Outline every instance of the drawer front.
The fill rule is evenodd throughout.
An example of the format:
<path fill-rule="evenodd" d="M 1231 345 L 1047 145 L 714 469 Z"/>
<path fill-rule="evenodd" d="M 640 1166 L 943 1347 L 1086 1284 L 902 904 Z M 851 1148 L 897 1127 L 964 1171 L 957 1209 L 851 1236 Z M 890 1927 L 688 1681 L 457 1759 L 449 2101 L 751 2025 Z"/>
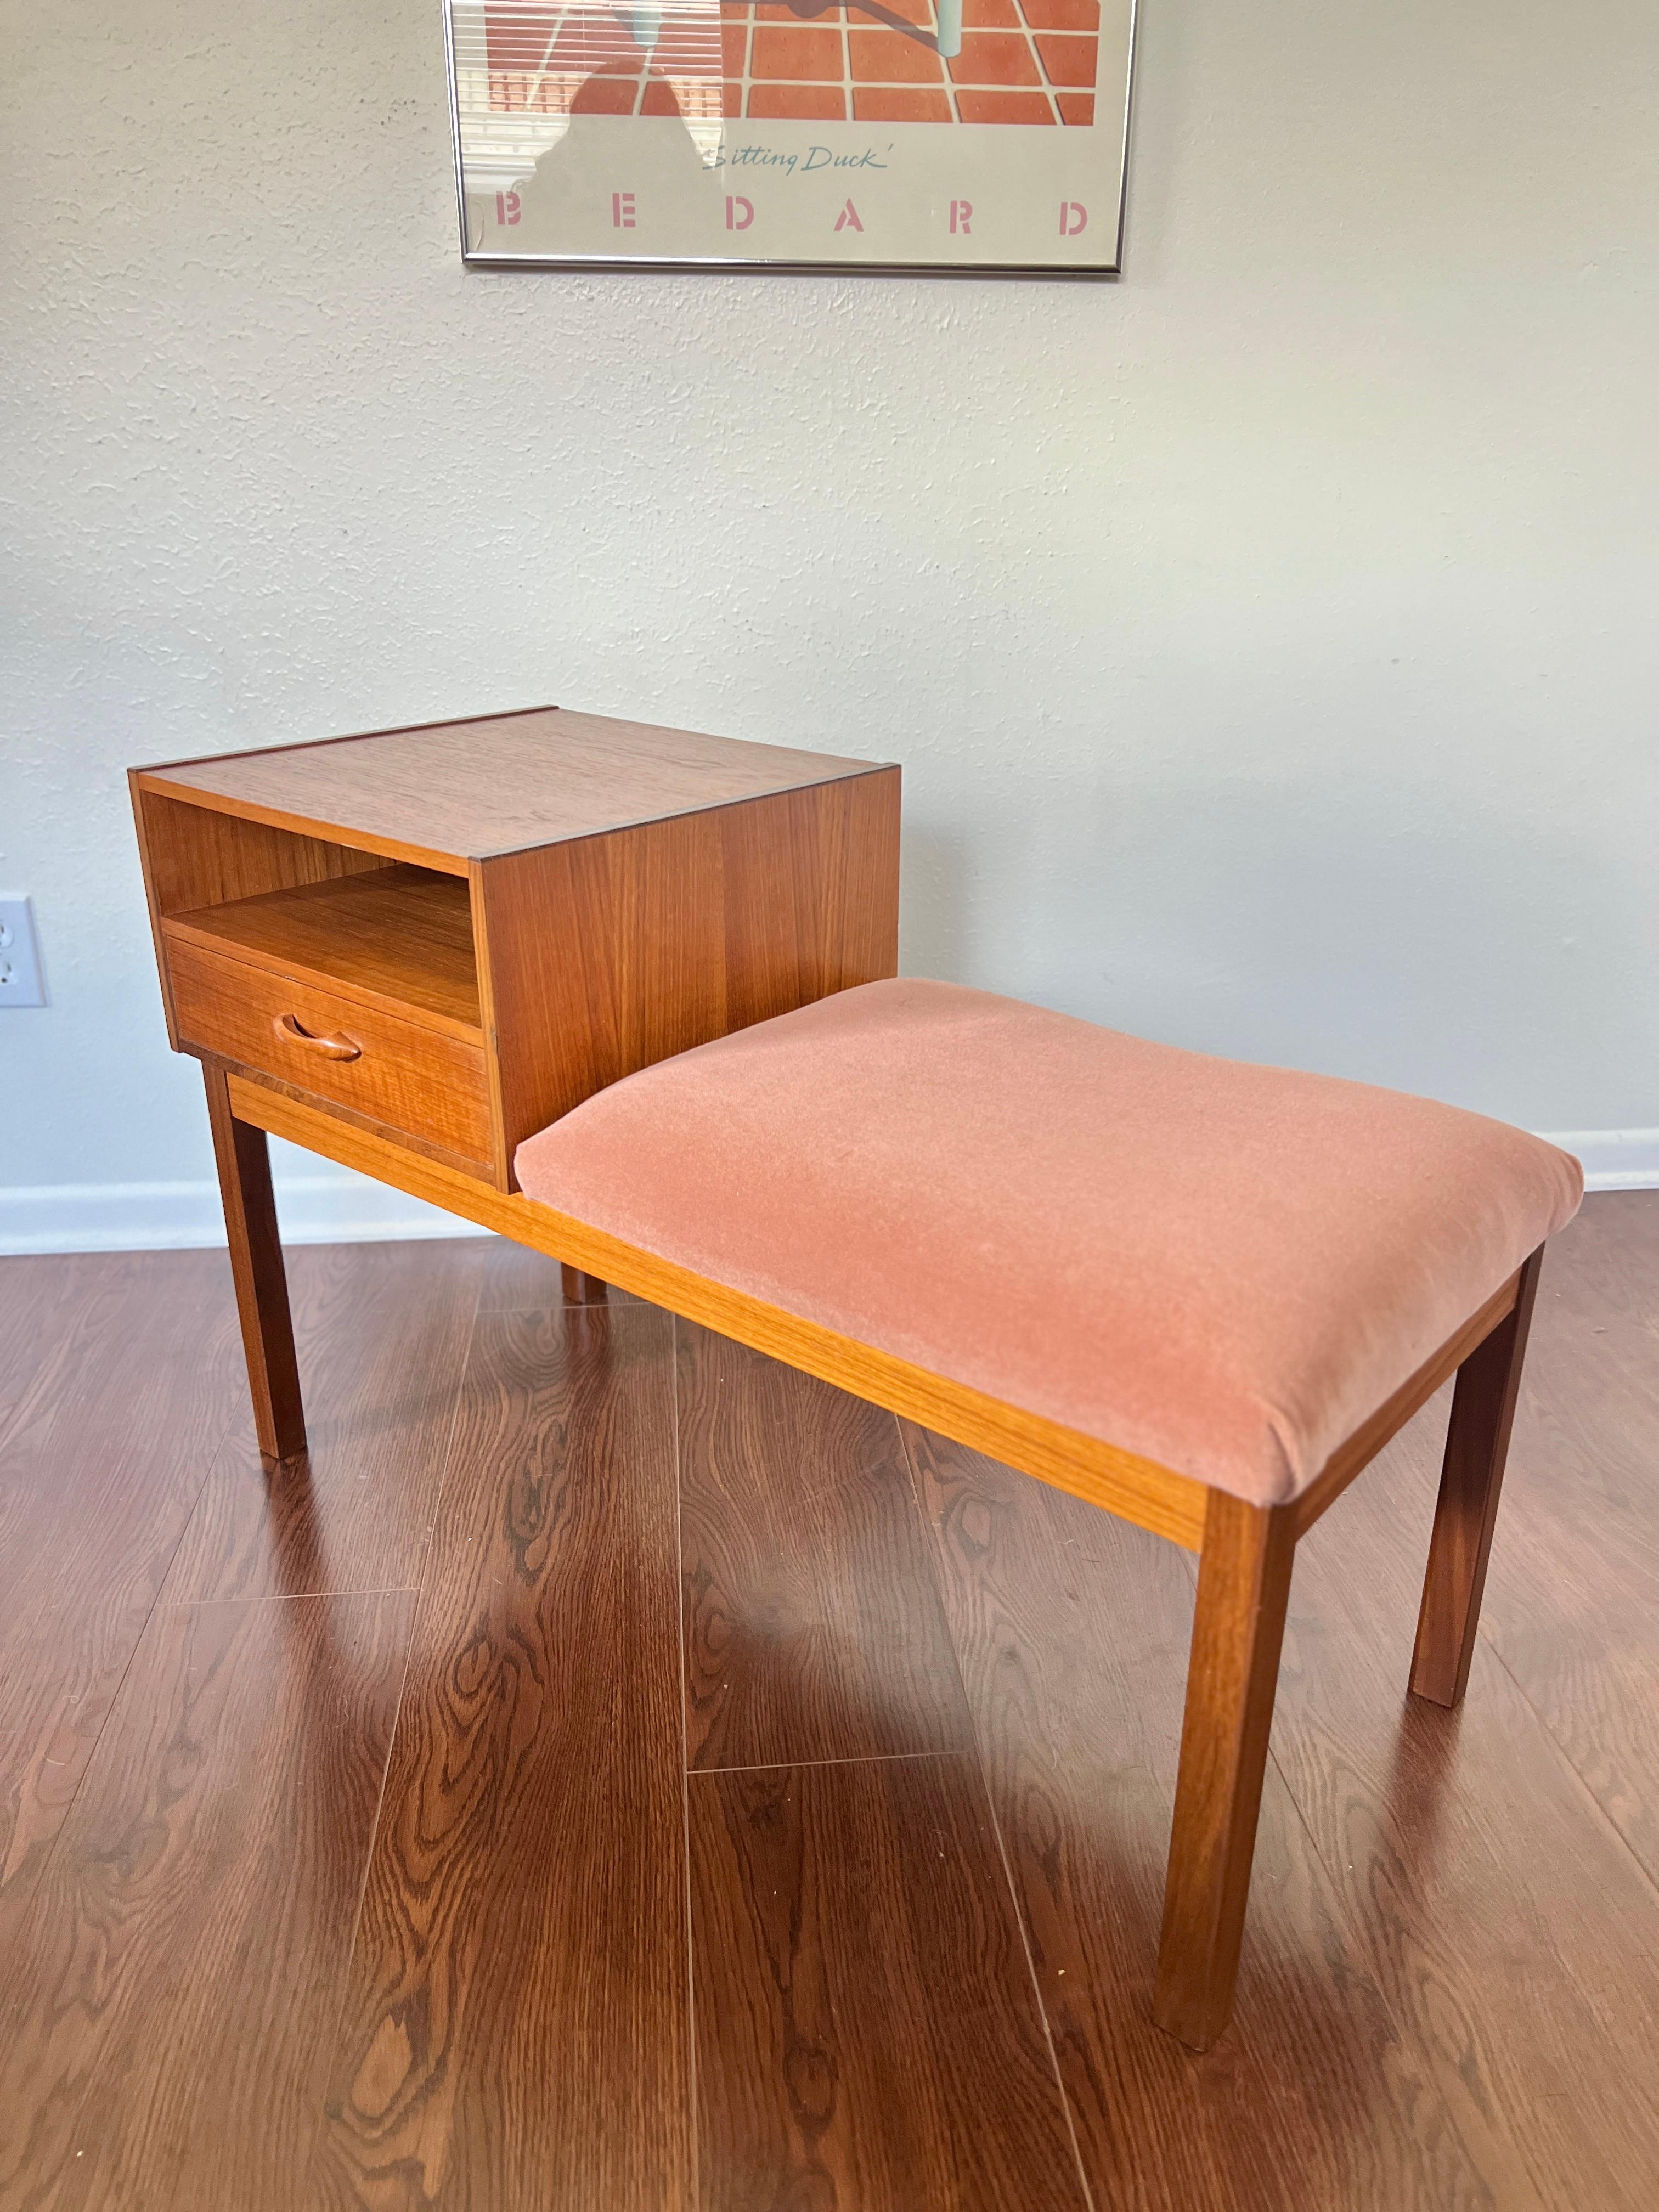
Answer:
<path fill-rule="evenodd" d="M 471 1159 L 486 1163 L 492 1157 L 483 1051 L 453 1037 L 174 939 L 169 945 L 169 963 L 180 1043 L 231 1060 Z M 331 1054 L 301 1033 L 358 1048 L 352 1058 Z"/>

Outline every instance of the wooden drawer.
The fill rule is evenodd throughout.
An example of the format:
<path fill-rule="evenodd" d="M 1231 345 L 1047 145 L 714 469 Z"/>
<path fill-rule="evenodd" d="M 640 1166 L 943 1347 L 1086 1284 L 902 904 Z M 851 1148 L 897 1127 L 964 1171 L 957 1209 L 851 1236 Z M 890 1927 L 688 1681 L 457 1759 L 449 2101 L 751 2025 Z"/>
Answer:
<path fill-rule="evenodd" d="M 491 1153 L 486 1075 L 481 1047 L 173 938 L 167 949 L 179 1043 L 238 1063 L 465 1158 L 486 1163 Z M 351 1058 L 329 1054 L 317 1039 L 338 1039 L 358 1048 Z"/>

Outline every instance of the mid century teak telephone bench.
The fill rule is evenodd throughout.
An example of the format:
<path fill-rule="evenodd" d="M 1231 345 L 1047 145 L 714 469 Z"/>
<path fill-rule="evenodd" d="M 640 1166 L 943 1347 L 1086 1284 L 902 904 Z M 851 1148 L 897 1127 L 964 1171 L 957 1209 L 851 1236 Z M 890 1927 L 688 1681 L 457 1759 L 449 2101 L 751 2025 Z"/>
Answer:
<path fill-rule="evenodd" d="M 135 770 L 133 795 L 172 1042 L 202 1059 L 261 1451 L 275 1461 L 304 1449 L 303 1419 L 265 1139 L 273 1132 L 716 1329 L 1108 1509 L 1199 1553 L 1199 1581 L 1154 2009 L 1162 2026 L 1200 2050 L 1221 2033 L 1231 2006 L 1295 1543 L 1444 1379 L 1458 1375 L 1411 1675 L 1412 1692 L 1449 1706 L 1463 1694 L 1542 1245 L 1579 1202 L 1577 1164 L 1548 1145 L 1482 1117 L 1365 1086 L 1199 1057 L 975 991 L 896 979 L 898 769 L 545 709 Z"/>

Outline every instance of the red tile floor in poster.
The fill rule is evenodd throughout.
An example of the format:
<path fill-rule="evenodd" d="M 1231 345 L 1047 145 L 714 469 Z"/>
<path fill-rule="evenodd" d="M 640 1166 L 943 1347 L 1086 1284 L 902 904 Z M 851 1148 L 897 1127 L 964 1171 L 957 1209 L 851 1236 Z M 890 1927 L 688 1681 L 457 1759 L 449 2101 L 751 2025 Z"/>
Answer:
<path fill-rule="evenodd" d="M 530 6 L 496 5 L 485 10 L 490 111 L 509 112 L 695 115 L 764 119 L 1091 125 L 1094 117 L 1099 0 L 963 0 L 961 53 L 947 63 L 937 52 L 934 0 L 802 0 L 801 10 L 769 0 L 682 0 L 656 8 L 554 7 L 541 0 Z"/>

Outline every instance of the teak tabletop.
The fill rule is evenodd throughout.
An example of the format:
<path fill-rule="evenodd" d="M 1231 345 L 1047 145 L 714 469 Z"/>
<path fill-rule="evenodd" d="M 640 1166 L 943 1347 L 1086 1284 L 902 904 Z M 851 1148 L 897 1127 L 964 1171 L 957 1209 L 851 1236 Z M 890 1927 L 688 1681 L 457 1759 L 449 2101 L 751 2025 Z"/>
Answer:
<path fill-rule="evenodd" d="M 482 719 L 441 722 L 166 765 L 139 771 L 140 783 L 227 814 L 301 833 L 333 835 L 372 853 L 462 873 L 469 860 L 605 833 L 854 776 L 890 765 L 662 727 L 548 707 Z"/>

